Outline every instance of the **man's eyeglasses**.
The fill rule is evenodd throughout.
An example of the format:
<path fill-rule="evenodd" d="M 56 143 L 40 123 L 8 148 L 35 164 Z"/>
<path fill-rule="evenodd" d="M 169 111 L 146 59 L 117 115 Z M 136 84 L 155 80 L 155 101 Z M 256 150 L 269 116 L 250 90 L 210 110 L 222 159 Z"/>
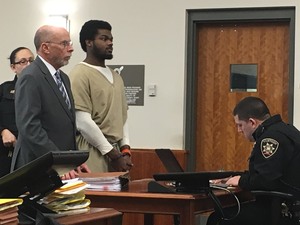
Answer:
<path fill-rule="evenodd" d="M 35 60 L 31 58 L 29 59 L 22 59 L 19 61 L 14 63 L 14 64 L 27 65 L 29 61 L 29 63 L 31 63 Z"/>
<path fill-rule="evenodd" d="M 73 42 L 71 41 L 65 41 L 67 40 L 60 42 L 59 43 L 55 42 L 48 41 L 45 43 L 58 44 L 56 45 L 61 45 L 65 48 L 68 47 L 73 46 Z"/>

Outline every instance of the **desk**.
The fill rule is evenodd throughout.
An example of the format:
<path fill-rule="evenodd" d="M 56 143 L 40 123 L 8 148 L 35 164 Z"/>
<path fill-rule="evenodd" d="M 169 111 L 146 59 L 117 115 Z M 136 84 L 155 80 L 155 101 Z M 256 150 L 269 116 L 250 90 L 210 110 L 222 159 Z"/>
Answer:
<path fill-rule="evenodd" d="M 110 208 L 91 208 L 89 212 L 81 214 L 72 215 L 61 217 L 56 219 L 56 221 L 63 225 L 122 225 L 122 213 Z"/>
<path fill-rule="evenodd" d="M 213 202 L 206 194 L 189 194 L 167 193 L 169 194 L 161 193 L 147 193 L 147 183 L 150 181 L 146 179 L 144 180 L 130 182 L 129 190 L 120 192 L 106 192 L 86 191 L 86 197 L 91 200 L 92 207 L 109 207 L 125 213 L 140 213 L 145 214 L 144 224 L 147 225 L 153 224 L 153 214 L 180 215 L 180 225 L 190 225 L 195 224 L 195 215 L 209 210 L 213 209 Z M 234 198 L 224 191 L 218 191 L 216 194 L 221 202 L 227 205 L 234 204 Z M 240 201 L 245 201 L 250 199 L 253 197 L 247 192 L 238 192 L 235 194 L 239 197 Z"/>

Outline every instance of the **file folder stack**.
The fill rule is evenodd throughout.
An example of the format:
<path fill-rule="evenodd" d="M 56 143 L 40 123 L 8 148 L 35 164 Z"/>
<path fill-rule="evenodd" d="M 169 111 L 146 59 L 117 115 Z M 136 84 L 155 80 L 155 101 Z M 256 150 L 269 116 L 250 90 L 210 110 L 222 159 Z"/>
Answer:
<path fill-rule="evenodd" d="M 23 200 L 18 198 L 14 198 L 12 199 L 0 199 L 0 224 L 11 225 L 15 225 L 19 224 L 18 215 L 18 206 L 22 204 Z"/>
<path fill-rule="evenodd" d="M 67 183 L 42 199 L 39 202 L 42 206 L 50 210 L 50 215 L 53 216 L 65 215 L 69 215 L 83 213 L 89 211 L 90 200 L 85 198 L 84 190 L 89 186 L 81 180 L 76 179 L 72 179 L 67 181 Z M 52 215 L 51 211 L 54 213 Z"/>

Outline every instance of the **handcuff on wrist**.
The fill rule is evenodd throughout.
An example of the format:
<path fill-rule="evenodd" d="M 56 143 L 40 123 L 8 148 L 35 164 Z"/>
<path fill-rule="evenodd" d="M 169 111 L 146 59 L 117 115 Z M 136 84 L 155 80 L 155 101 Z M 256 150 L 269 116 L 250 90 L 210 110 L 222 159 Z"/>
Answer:
<path fill-rule="evenodd" d="M 131 156 L 130 146 L 126 145 L 125 145 L 121 147 L 120 150 L 120 151 L 124 157 L 125 156 L 128 155 L 130 158 Z"/>
<path fill-rule="evenodd" d="M 115 161 L 121 158 L 122 157 L 127 156 L 131 157 L 131 155 L 130 146 L 126 145 L 122 146 L 120 149 L 120 153 L 122 153 L 115 158 L 114 158 L 110 160 Z"/>

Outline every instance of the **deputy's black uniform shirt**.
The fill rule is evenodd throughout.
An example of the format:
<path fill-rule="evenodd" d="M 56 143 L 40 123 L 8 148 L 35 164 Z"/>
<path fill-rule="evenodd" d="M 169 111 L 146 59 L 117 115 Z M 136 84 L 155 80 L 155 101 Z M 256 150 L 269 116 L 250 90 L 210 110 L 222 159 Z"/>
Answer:
<path fill-rule="evenodd" d="M 300 132 L 293 126 L 283 122 L 280 115 L 275 115 L 262 123 L 253 134 L 256 141 L 249 159 L 249 171 L 248 171 L 241 175 L 239 182 L 240 187 L 247 190 L 266 190 L 281 191 L 294 194 L 298 198 L 300 199 L 300 177 L 299 173 L 300 169 Z"/>
<path fill-rule="evenodd" d="M 14 80 L 5 82 L 0 85 L 0 133 L 5 129 L 11 130 L 10 131 L 17 137 L 18 133 L 15 120 L 15 107 L 14 103 L 15 97 L 15 85 L 17 80 L 17 76 L 15 76 Z M 1 136 L 0 145 L 0 176 L 2 176 L 10 172 L 10 167 L 11 157 L 7 157 L 12 153 L 14 147 L 6 147 L 4 146 L 2 141 L 2 137 Z"/>

